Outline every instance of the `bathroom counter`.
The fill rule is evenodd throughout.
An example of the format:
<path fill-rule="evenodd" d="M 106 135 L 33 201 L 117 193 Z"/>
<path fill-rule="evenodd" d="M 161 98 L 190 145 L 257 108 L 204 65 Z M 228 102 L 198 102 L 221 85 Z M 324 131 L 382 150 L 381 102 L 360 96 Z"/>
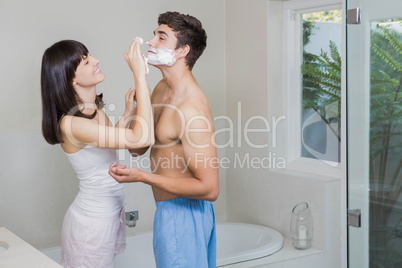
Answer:
<path fill-rule="evenodd" d="M 23 240 L 4 227 L 0 227 L 0 245 L 4 246 L 4 242 L 8 245 L 8 249 L 0 253 L 0 267 L 5 268 L 19 268 L 23 267 L 40 268 L 61 268 L 61 265 L 58 264 L 38 250 L 33 247 Z"/>

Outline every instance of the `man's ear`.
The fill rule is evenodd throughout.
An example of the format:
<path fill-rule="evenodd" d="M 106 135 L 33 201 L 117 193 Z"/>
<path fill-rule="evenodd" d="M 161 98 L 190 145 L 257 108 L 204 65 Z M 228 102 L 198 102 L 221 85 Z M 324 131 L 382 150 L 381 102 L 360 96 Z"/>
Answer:
<path fill-rule="evenodd" d="M 178 58 L 185 58 L 188 54 L 190 51 L 190 47 L 189 45 L 185 45 L 181 47 L 180 47 L 178 52 L 177 54 Z"/>

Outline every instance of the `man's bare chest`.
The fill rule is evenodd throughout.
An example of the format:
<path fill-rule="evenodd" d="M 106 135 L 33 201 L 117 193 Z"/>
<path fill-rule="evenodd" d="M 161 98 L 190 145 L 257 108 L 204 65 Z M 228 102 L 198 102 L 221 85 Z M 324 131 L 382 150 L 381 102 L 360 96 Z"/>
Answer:
<path fill-rule="evenodd" d="M 154 105 L 154 113 L 155 135 L 157 144 L 170 144 L 179 141 L 182 137 L 184 133 L 185 124 L 185 120 L 184 116 L 179 107 L 171 104 L 163 103 L 165 104 L 158 104 Z"/>

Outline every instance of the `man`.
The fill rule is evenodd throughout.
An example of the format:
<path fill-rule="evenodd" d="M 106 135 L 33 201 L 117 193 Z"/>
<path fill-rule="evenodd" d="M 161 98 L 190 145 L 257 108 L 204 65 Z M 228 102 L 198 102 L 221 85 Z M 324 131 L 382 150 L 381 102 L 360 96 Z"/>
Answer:
<path fill-rule="evenodd" d="M 215 219 L 212 202 L 217 199 L 219 191 L 218 164 L 214 136 L 213 120 L 208 99 L 192 74 L 192 68 L 206 46 L 206 34 L 200 21 L 194 17 L 173 12 L 167 12 L 159 16 L 157 28 L 154 32 L 154 37 L 148 41 L 149 48 L 148 55 L 149 63 L 161 70 L 163 78 L 154 89 L 151 99 L 154 109 L 155 143 L 151 149 L 150 155 L 152 174 L 135 168 L 128 168 L 112 163 L 109 172 L 118 182 L 142 182 L 152 186 L 157 209 L 154 220 L 154 251 L 157 267 L 216 267 L 216 248 Z M 145 153 L 148 148 L 140 150 L 129 150 L 135 156 Z"/>

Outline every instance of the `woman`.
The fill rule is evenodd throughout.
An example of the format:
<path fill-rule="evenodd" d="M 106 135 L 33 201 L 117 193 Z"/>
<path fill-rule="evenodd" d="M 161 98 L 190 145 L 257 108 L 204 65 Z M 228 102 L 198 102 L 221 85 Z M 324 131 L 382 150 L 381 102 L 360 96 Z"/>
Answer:
<path fill-rule="evenodd" d="M 113 267 L 114 256 L 125 250 L 125 230 L 123 205 L 124 199 L 124 188 L 113 179 L 108 173 L 109 165 L 117 160 L 116 149 L 129 149 L 140 148 L 152 145 L 154 141 L 153 126 L 153 119 L 149 94 L 149 90 L 146 80 L 146 65 L 139 48 L 139 39 L 135 38 L 131 44 L 128 53 L 124 53 L 125 59 L 133 73 L 135 82 L 135 89 L 130 89 L 125 97 L 126 105 L 124 115 L 114 128 L 109 119 L 102 109 L 102 94 L 96 96 L 96 85 L 104 80 L 104 75 L 98 67 L 99 60 L 91 56 L 85 46 L 79 42 L 72 40 L 64 40 L 56 43 L 45 51 L 42 59 L 41 82 L 42 106 L 43 111 L 42 126 L 43 135 L 48 143 L 55 144 L 60 143 L 62 148 L 77 174 L 80 185 L 80 190 L 76 198 L 69 208 L 64 218 L 62 230 L 62 259 L 61 264 L 65 267 Z M 130 120 L 135 119 L 129 128 Z M 137 108 L 134 98 L 139 102 Z"/>

